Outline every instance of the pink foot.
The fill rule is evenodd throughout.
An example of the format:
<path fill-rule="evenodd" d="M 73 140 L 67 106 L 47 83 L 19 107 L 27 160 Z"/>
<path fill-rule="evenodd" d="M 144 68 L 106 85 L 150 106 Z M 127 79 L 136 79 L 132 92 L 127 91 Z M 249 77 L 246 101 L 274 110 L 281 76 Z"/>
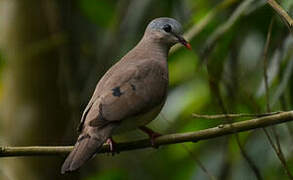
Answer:
<path fill-rule="evenodd" d="M 153 130 L 145 126 L 141 126 L 140 128 L 139 126 L 139 129 L 146 133 L 149 137 L 151 142 L 151 145 L 156 148 L 157 148 L 159 147 L 155 145 L 155 139 L 160 136 L 161 136 L 161 134 L 153 131 Z"/>
<path fill-rule="evenodd" d="M 115 143 L 112 138 L 113 137 L 110 137 L 106 140 L 106 144 L 110 145 L 109 146 L 110 151 L 113 157 L 115 154 L 116 153 L 118 152 L 115 152 L 114 146 L 115 148 Z"/>

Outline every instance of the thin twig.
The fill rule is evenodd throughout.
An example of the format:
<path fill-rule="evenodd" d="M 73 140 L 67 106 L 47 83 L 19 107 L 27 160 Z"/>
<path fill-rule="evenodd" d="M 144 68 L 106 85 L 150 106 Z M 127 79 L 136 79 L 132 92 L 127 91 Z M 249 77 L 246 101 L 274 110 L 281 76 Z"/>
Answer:
<path fill-rule="evenodd" d="M 287 122 L 289 121 L 293 121 L 293 111 L 288 111 L 272 115 L 234 123 L 230 124 L 218 125 L 220 126 L 207 129 L 194 132 L 181 133 L 164 135 L 159 137 L 155 139 L 155 145 L 166 145 L 187 142 L 195 142 L 214 138 L 232 134 L 236 133 L 269 126 Z M 0 149 L 0 157 L 17 156 L 33 156 L 64 155 L 68 154 L 72 150 L 73 146 L 37 146 L 15 147 L 8 147 L 2 146 Z M 141 140 L 133 141 L 129 142 L 117 143 L 115 148 L 119 151 L 126 151 L 138 149 L 148 148 L 152 147 L 151 143 L 148 138 Z M 104 145 L 100 152 L 101 153 L 110 152 L 109 145 Z"/>
<path fill-rule="evenodd" d="M 238 145 L 242 155 L 248 164 L 250 168 L 251 168 L 255 175 L 258 180 L 262 180 L 263 179 L 261 174 L 258 168 L 248 155 L 245 150 L 240 141 L 239 135 L 237 134 L 235 134 L 236 141 Z"/>
<path fill-rule="evenodd" d="M 234 132 L 234 133 L 237 143 L 238 146 L 242 155 L 248 164 L 249 166 L 255 174 L 255 175 L 258 180 L 262 180 L 262 177 L 260 172 L 256 165 L 254 163 L 252 159 L 250 158 L 241 144 L 238 133 L 236 132 Z M 228 112 L 224 104 L 223 98 L 222 98 L 220 93 L 219 86 L 217 83 L 214 82 L 210 84 L 213 86 L 211 87 L 214 93 L 217 97 L 219 104 L 224 114 L 228 114 L 226 113 Z M 231 123 L 231 127 L 232 126 L 233 120 L 233 118 L 229 117 L 226 116 L 225 121 L 226 119 L 226 123 Z M 225 175 L 224 174 L 226 173 L 224 173 L 222 178 L 225 179 L 226 179 Z"/>
<path fill-rule="evenodd" d="M 287 26 L 292 34 L 293 36 L 293 20 L 285 10 L 274 0 L 267 0 L 268 3 L 278 14 L 285 22 Z"/>
<path fill-rule="evenodd" d="M 273 24 L 273 18 L 270 23 L 269 28 L 267 35 L 266 41 L 264 49 L 263 58 L 263 70 L 264 68 L 263 72 L 265 88 L 266 94 L 266 98 L 267 112 L 271 112 L 269 95 L 268 78 L 267 72 L 268 56 L 268 51 L 271 39 L 271 35 Z"/>
<path fill-rule="evenodd" d="M 284 168 L 286 173 L 291 180 L 293 179 L 293 177 L 287 165 L 286 161 L 282 152 L 283 151 L 279 151 L 282 149 L 278 149 L 274 144 L 271 137 L 266 129 L 267 128 L 263 128 L 264 132 L 265 132 L 266 136 L 267 137 L 270 144 L 273 148 L 277 156 L 280 160 L 282 165 L 283 165 Z"/>
<path fill-rule="evenodd" d="M 198 158 L 196 154 L 195 154 L 191 151 L 190 151 L 186 145 L 182 144 L 181 143 L 182 148 L 184 148 L 189 154 L 191 158 L 195 160 L 195 161 L 201 169 L 207 176 L 207 178 L 208 176 L 210 180 L 216 180 L 215 176 L 210 173 L 209 171 L 204 165 Z M 163 114 L 161 111 L 160 115 L 165 121 L 166 122 L 170 125 L 170 123 L 167 119 Z"/>
<path fill-rule="evenodd" d="M 215 98 L 214 98 L 217 102 L 223 113 L 226 114 L 228 113 L 226 109 L 225 105 L 220 92 L 219 84 L 219 80 L 216 78 L 214 76 L 211 69 L 209 67 L 211 66 L 207 65 L 209 77 L 209 85 L 213 96 L 215 96 Z M 228 156 L 227 153 L 223 153 L 225 154 L 223 158 L 222 164 L 220 165 L 221 167 L 220 172 L 219 179 L 227 179 L 227 175 L 230 173 L 231 167 L 231 161 L 228 160 Z M 228 149 L 228 143 L 230 136 L 226 137 L 225 138 L 223 145 L 225 149 Z M 232 123 L 229 118 L 225 118 L 223 122 L 226 124 L 231 123 Z M 226 152 L 225 150 L 224 152 Z"/>
<path fill-rule="evenodd" d="M 269 91 L 268 83 L 267 70 L 267 65 L 268 51 L 271 39 L 271 35 L 273 24 L 273 17 L 270 23 L 267 35 L 264 51 L 263 58 L 264 66 L 263 64 L 264 72 L 264 78 L 265 84 L 266 96 L 267 112 L 270 112 L 271 110 L 270 106 Z M 272 131 L 274 136 L 275 137 L 277 146 L 274 144 L 271 137 L 265 127 L 263 129 L 267 137 L 277 156 L 280 160 L 289 178 L 292 179 L 293 177 L 290 172 L 290 170 L 289 170 L 283 153 L 282 152 L 280 143 L 278 135 L 276 130 L 275 127 L 272 127 Z"/>
<path fill-rule="evenodd" d="M 235 48 L 235 43 L 233 43 L 231 44 L 232 48 L 231 61 L 229 61 L 230 63 L 233 80 L 233 86 L 232 83 L 230 88 L 228 88 L 232 96 L 230 101 L 232 106 L 233 107 L 234 107 L 235 101 L 235 97 L 234 92 L 240 91 L 238 89 L 238 66 L 237 61 L 238 63 L 238 57 L 239 49 Z M 253 160 L 249 155 L 245 148 L 245 143 L 243 146 L 242 144 L 238 133 L 234 133 L 236 134 L 234 135 L 238 146 L 240 150 L 242 156 L 252 171 L 254 173 L 257 180 L 263 180 L 263 178 L 261 172 Z M 234 121 L 234 118 L 230 118 L 232 120 Z M 229 86 L 229 84 L 225 84 L 228 86 Z"/>
<path fill-rule="evenodd" d="M 189 153 L 191 158 L 193 158 L 198 165 L 202 170 L 209 178 L 211 180 L 216 180 L 216 178 L 212 175 L 211 174 L 207 169 L 192 151 L 190 151 L 188 147 L 184 144 L 181 144 L 184 149 Z"/>
<path fill-rule="evenodd" d="M 242 118 L 257 117 L 261 117 L 273 115 L 280 113 L 282 112 L 279 111 L 277 112 L 273 112 L 261 114 L 247 114 L 243 113 L 237 114 L 227 114 L 211 115 L 205 115 L 197 114 L 193 113 L 192 116 L 195 118 L 212 119 L 230 118 Z"/>

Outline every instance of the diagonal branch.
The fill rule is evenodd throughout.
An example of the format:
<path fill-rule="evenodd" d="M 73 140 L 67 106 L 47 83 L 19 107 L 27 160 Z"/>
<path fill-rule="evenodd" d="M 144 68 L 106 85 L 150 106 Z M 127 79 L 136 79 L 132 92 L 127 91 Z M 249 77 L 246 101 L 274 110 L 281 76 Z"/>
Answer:
<path fill-rule="evenodd" d="M 278 14 L 285 22 L 292 34 L 293 34 L 293 20 L 285 10 L 274 0 L 267 0 L 268 3 Z"/>
<path fill-rule="evenodd" d="M 197 142 L 197 141 L 210 139 L 236 133 L 255 129 L 278 124 L 286 122 L 293 120 L 293 111 L 288 111 L 286 112 L 281 112 L 277 114 L 272 115 L 234 123 L 230 124 L 220 125 L 216 127 L 211 128 L 194 132 L 172 134 L 164 135 L 159 137 L 155 139 L 155 145 L 165 145 L 181 143 L 186 142 Z M 36 156 L 59 155 L 63 155 L 67 154 L 72 150 L 73 146 L 37 146 L 15 147 L 8 147 L 2 146 L 0 149 L 0 157 L 23 156 Z M 128 142 L 118 143 L 115 148 L 119 151 L 127 151 L 131 150 L 147 148 L 152 147 L 151 143 L 148 139 L 139 140 Z M 104 153 L 110 150 L 108 145 L 104 145 L 100 153 Z"/>
<path fill-rule="evenodd" d="M 181 145 L 189 154 L 192 159 L 194 159 L 197 164 L 201 169 L 207 176 L 210 180 L 216 180 L 215 176 L 210 173 L 209 171 L 200 160 L 197 156 L 196 154 L 189 150 L 187 146 L 185 144 L 181 144 Z M 170 123 L 167 119 L 163 114 L 162 111 L 160 114 L 163 119 L 170 125 Z"/>
<path fill-rule="evenodd" d="M 278 135 L 276 130 L 275 127 L 272 127 L 272 131 L 275 138 L 276 142 L 277 145 L 274 144 L 271 137 L 268 132 L 266 128 L 263 128 L 264 132 L 268 139 L 270 144 L 271 145 L 284 168 L 288 176 L 291 180 L 293 179 L 293 177 L 290 171 L 286 162 L 286 160 L 282 151 Z M 266 96 L 267 112 L 269 112 L 271 111 L 269 93 L 268 81 L 267 72 L 267 67 L 268 51 L 271 39 L 271 35 L 273 24 L 273 18 L 272 18 L 270 23 L 264 50 L 263 58 L 264 66 L 263 65 L 264 71 L 264 80 L 265 84 Z"/>

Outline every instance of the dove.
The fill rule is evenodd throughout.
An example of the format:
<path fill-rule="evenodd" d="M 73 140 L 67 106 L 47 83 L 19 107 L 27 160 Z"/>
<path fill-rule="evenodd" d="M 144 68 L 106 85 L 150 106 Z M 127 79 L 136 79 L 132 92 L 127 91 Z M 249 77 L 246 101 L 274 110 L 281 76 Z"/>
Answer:
<path fill-rule="evenodd" d="M 109 69 L 99 81 L 91 98 L 83 113 L 79 128 L 80 134 L 73 149 L 64 162 L 61 169 L 61 174 L 77 170 L 97 153 L 104 143 L 108 143 L 111 151 L 114 151 L 114 143 L 111 136 L 139 128 L 149 135 L 153 146 L 154 144 L 154 138 L 160 135 L 145 126 L 154 119 L 160 112 L 166 100 L 169 80 L 167 59 L 170 48 L 177 43 L 180 43 L 191 50 L 191 46 L 182 36 L 182 26 L 178 21 L 172 18 L 162 17 L 153 20 L 149 23 L 142 38 L 136 46 L 131 50 L 119 61 Z"/>

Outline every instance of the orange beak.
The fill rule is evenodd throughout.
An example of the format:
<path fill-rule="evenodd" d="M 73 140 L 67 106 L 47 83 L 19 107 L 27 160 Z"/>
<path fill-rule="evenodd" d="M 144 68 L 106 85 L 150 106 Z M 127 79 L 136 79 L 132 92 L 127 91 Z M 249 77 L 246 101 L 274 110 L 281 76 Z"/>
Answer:
<path fill-rule="evenodd" d="M 192 48 L 189 42 L 186 41 L 182 36 L 176 35 L 175 35 L 178 39 L 179 42 L 188 49 L 191 50 L 192 50 Z"/>

